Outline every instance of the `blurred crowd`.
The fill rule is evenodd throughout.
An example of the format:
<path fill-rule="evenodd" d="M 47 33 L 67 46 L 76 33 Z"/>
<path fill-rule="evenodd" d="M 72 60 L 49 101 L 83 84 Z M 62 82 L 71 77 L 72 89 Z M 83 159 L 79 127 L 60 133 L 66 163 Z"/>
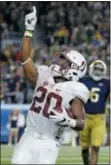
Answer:
<path fill-rule="evenodd" d="M 75 49 L 81 52 L 85 57 L 87 59 L 88 65 L 93 61 L 99 59 L 103 60 L 107 64 L 109 72 L 110 58 L 110 5 L 108 1 L 98 2 L 90 2 L 92 1 L 82 2 L 71 1 L 63 2 L 13 2 L 15 1 L 8 2 L 4 1 L 0 3 L 0 12 L 1 16 L 0 21 L 0 29 L 3 39 L 7 38 L 10 33 L 17 32 L 23 34 L 24 28 L 24 17 L 31 9 L 32 5 L 36 5 L 37 9 L 38 19 L 38 23 L 37 25 L 41 31 L 43 35 L 41 38 L 42 42 L 42 45 L 37 45 L 33 47 L 31 52 L 31 56 L 34 60 L 37 66 L 41 64 L 47 64 L 49 65 L 53 57 L 60 51 L 67 49 L 67 47 Z M 19 61 L 20 57 L 20 47 L 18 50 L 14 44 L 9 44 L 4 48 L 2 49 L 1 54 L 1 99 L 3 103 L 27 103 L 31 101 L 33 91 L 33 87 L 26 81 L 24 73 Z"/>

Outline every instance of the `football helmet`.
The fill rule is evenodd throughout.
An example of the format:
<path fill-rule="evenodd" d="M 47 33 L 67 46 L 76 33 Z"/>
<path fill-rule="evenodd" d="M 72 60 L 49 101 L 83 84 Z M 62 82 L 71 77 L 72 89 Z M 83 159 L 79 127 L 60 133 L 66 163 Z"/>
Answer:
<path fill-rule="evenodd" d="M 94 61 L 94 62 L 90 64 L 89 69 L 89 74 L 95 81 L 99 81 L 105 77 L 107 70 L 106 64 L 102 61 L 101 60 L 98 60 Z"/>
<path fill-rule="evenodd" d="M 61 77 L 71 81 L 77 81 L 85 75 L 87 70 L 87 64 L 85 59 L 83 55 L 78 52 L 74 50 L 66 50 L 68 51 L 60 52 L 55 59 L 50 67 L 50 69 L 52 73 L 53 77 Z"/>

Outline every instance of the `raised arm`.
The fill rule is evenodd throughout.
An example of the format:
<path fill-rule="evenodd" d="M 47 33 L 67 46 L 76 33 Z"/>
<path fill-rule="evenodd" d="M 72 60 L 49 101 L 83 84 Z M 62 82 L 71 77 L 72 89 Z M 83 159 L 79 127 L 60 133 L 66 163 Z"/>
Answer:
<path fill-rule="evenodd" d="M 30 83 L 35 86 L 38 76 L 37 68 L 36 68 L 34 63 L 30 57 L 31 49 L 32 40 L 33 34 L 37 20 L 36 13 L 36 9 L 37 8 L 33 7 L 33 12 L 26 15 L 25 20 L 25 25 L 26 29 L 23 39 L 21 47 L 21 59 L 20 59 L 23 66 L 24 71 L 27 78 Z"/>

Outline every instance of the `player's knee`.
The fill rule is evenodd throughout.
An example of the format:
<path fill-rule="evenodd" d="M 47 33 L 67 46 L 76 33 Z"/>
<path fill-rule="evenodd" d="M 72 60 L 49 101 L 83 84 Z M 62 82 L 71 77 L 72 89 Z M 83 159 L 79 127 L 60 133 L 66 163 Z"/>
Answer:
<path fill-rule="evenodd" d="M 99 152 L 99 146 L 93 146 L 95 145 L 91 146 L 91 149 L 97 153 Z"/>

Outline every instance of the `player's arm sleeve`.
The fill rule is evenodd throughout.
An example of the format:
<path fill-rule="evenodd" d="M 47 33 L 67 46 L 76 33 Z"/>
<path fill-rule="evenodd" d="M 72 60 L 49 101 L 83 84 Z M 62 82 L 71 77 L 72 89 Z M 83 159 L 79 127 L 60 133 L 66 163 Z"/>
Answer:
<path fill-rule="evenodd" d="M 87 101 L 89 97 L 89 90 L 88 89 L 84 84 L 80 83 L 76 88 L 76 97 L 80 99 L 83 103 L 87 103 Z"/>
<path fill-rule="evenodd" d="M 38 70 L 38 78 L 36 84 L 36 85 L 40 86 L 41 85 L 46 81 L 48 77 L 48 72 L 49 74 L 48 70 L 48 66 L 44 65 L 40 65 L 42 66 L 36 66 Z"/>

